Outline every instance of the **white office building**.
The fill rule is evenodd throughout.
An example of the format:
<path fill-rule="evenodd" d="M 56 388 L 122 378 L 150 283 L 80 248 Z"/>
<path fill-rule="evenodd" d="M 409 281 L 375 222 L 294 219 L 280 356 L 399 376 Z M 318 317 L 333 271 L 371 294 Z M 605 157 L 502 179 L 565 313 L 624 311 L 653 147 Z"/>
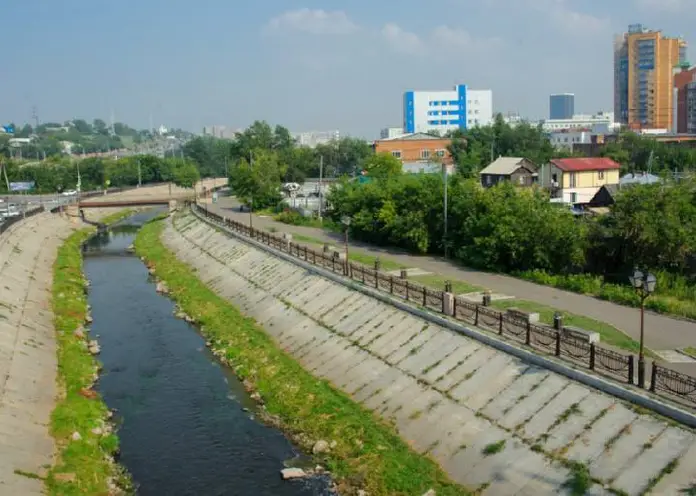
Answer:
<path fill-rule="evenodd" d="M 551 119 L 543 121 L 542 126 L 543 130 L 547 132 L 552 132 L 564 130 L 585 129 L 591 129 L 596 133 L 609 133 L 613 132 L 619 128 L 620 124 L 614 122 L 614 112 L 598 112 L 597 114 L 589 115 L 577 114 L 569 119 Z"/>
<path fill-rule="evenodd" d="M 403 110 L 404 118 L 404 133 L 430 132 L 435 131 L 443 134 L 449 131 L 459 129 L 463 130 L 477 126 L 485 126 L 493 123 L 492 90 L 469 90 L 466 85 L 457 85 L 452 91 L 409 91 L 404 94 Z"/>
<path fill-rule="evenodd" d="M 333 130 L 329 131 L 314 131 L 295 133 L 293 135 L 298 144 L 298 145 L 313 148 L 321 144 L 327 144 L 332 141 L 338 141 L 340 138 L 340 132 L 337 130 Z"/>

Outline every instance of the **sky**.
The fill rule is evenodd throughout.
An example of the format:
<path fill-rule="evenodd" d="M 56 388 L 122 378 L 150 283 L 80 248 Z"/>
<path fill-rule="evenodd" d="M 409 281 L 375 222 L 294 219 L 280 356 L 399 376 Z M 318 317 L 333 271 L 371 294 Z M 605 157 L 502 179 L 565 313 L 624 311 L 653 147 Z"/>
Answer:
<path fill-rule="evenodd" d="M 696 0 L 351 0 L 267 0 L 256 2 L 237 0 L 24 0 L 5 3 L 1 12 L 4 47 L 0 72 L 0 121 L 30 123 L 34 106 L 41 122 L 102 118 L 125 122 L 136 128 L 148 128 L 151 115 L 153 123 L 200 132 L 205 124 L 242 128 L 259 119 L 286 126 L 293 132 L 339 129 L 342 133 L 374 139 L 383 127 L 402 125 L 402 94 L 408 90 L 447 90 L 461 82 L 473 89 L 493 89 L 494 112 L 515 112 L 532 119 L 547 117 L 549 94 L 568 92 L 576 94 L 576 112 L 590 113 L 613 108 L 613 38 L 633 23 L 641 23 L 671 36 L 682 36 L 694 46 L 690 54 L 696 61 Z"/>

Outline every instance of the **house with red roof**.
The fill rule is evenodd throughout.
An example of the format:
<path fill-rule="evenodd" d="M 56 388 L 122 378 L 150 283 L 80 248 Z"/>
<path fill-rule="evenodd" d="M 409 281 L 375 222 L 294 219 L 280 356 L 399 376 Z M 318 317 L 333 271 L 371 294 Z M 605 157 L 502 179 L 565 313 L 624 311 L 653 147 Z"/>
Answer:
<path fill-rule="evenodd" d="M 606 157 L 597 157 L 593 158 L 573 158 L 551 159 L 549 163 L 542 167 L 540 184 L 550 190 L 552 199 L 569 204 L 586 204 L 592 199 L 601 187 L 619 183 L 620 164 Z"/>

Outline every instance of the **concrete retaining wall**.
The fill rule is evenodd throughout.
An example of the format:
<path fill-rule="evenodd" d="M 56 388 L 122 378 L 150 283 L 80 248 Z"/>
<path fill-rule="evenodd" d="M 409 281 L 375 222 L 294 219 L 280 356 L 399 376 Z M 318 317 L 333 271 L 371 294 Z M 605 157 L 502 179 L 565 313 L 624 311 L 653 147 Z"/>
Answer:
<path fill-rule="evenodd" d="M 571 475 L 562 460 L 583 462 L 606 485 L 634 496 L 653 486 L 653 494 L 675 494 L 696 482 L 696 438 L 692 432 L 555 373 L 509 355 L 324 278 L 219 232 L 189 215 L 177 219 L 163 234 L 164 242 L 183 260 L 197 269 L 200 279 L 256 320 L 310 372 L 329 381 L 384 418 L 393 420 L 400 433 L 418 451 L 431 454 L 455 480 L 471 488 L 485 487 L 485 495 L 533 495 L 570 493 L 564 485 Z M 502 451 L 487 455 L 483 452 L 504 440 Z M 602 485 L 594 485 L 591 494 L 608 494 Z"/>

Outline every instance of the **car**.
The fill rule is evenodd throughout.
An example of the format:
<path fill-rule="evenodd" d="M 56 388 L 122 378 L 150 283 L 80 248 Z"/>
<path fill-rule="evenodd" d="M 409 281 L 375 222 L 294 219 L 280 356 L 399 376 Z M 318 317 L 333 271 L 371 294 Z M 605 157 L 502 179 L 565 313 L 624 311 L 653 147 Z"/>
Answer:
<path fill-rule="evenodd" d="M 63 194 L 61 195 L 66 196 L 74 196 L 78 193 L 74 190 L 68 190 L 61 193 Z"/>

